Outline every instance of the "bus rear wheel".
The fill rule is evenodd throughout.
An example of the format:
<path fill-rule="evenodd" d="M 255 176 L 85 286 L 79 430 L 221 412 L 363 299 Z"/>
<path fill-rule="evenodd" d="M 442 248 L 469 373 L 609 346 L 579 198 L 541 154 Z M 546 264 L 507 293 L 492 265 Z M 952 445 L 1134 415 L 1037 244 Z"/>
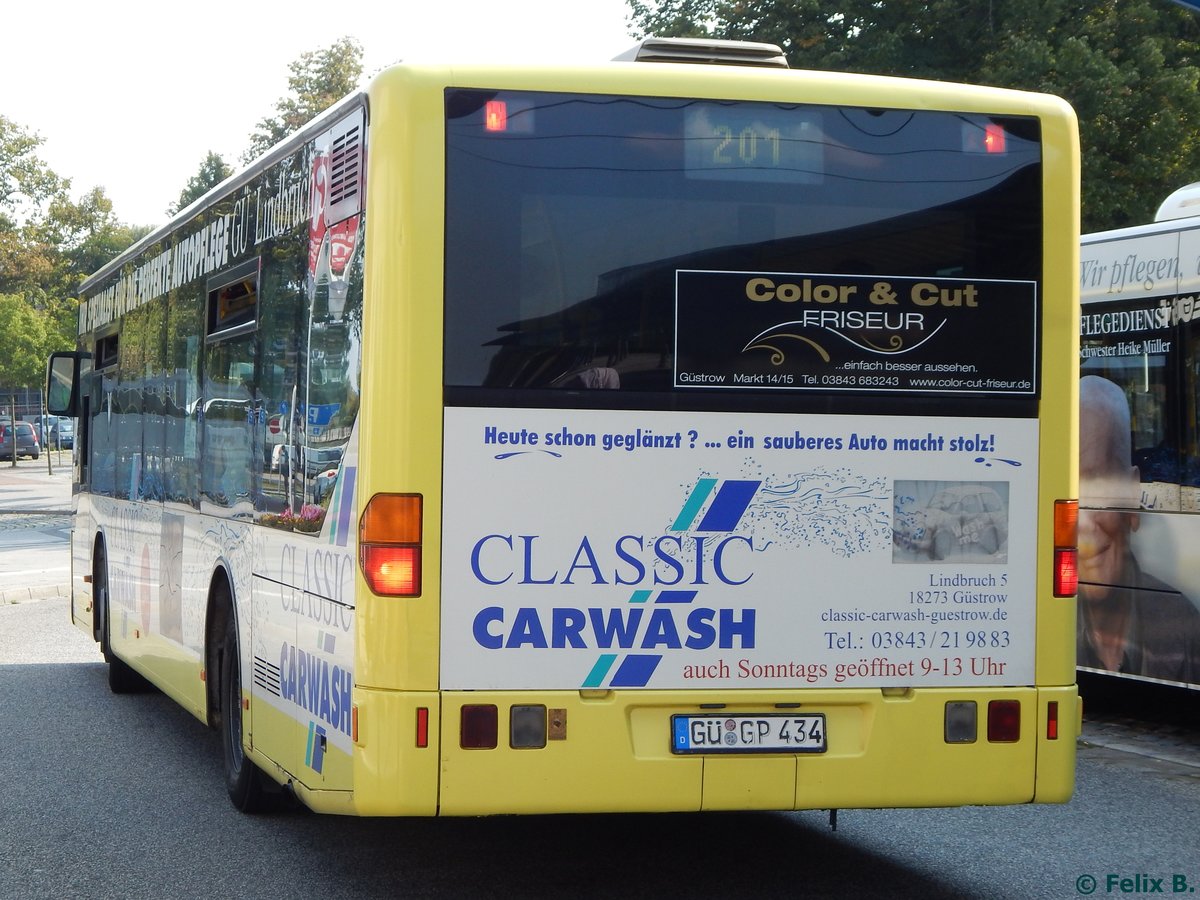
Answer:
<path fill-rule="evenodd" d="M 268 811 L 276 807 L 280 791 L 246 756 L 243 742 L 242 713 L 243 709 L 237 629 L 231 610 L 225 618 L 225 630 L 220 652 L 220 676 L 219 701 L 221 741 L 223 749 L 226 788 L 233 805 L 242 812 L 253 813 Z"/>

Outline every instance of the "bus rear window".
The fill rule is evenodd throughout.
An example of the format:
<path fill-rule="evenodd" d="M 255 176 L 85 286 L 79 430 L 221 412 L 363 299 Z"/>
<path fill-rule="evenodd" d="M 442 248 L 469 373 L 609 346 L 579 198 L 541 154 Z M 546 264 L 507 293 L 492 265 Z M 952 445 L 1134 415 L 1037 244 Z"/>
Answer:
<path fill-rule="evenodd" d="M 616 390 L 634 392 L 911 388 L 911 381 L 871 384 L 869 364 L 903 340 L 903 359 L 954 371 L 966 343 L 995 358 L 990 380 L 1032 395 L 1041 266 L 1040 144 L 1036 120 L 951 113 L 748 102 L 464 90 L 447 91 L 445 384 L 453 388 Z M 966 331 L 938 338 L 960 355 L 944 358 L 912 347 L 944 319 Z M 988 282 L 1002 283 L 987 315 L 959 316 Z M 800 334 L 754 349 L 766 328 L 799 323 L 780 332 Z M 810 383 L 813 372 L 855 375 L 841 382 Z M 935 308 L 921 322 L 897 314 Z M 899 292 L 900 303 L 891 305 L 877 285 Z"/>

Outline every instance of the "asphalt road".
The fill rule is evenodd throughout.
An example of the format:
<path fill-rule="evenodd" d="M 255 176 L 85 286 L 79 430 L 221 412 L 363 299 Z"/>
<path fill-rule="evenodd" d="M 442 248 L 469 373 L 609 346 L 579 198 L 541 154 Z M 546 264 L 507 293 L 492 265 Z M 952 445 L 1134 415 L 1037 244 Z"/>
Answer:
<path fill-rule="evenodd" d="M 1080 897 L 1095 877 L 1095 896 L 1126 895 L 1119 879 L 1145 875 L 1170 895 L 1177 875 L 1200 888 L 1200 765 L 1184 741 L 1177 754 L 1155 754 L 1152 728 L 1110 719 L 1091 731 L 1109 747 L 1087 741 L 1080 748 L 1077 797 L 1067 806 L 988 809 L 843 811 L 833 833 L 823 812 L 787 814 L 627 815 L 431 820 L 365 820 L 318 816 L 296 808 L 264 817 L 243 817 L 225 799 L 216 736 L 160 694 L 111 696 L 95 646 L 67 623 L 66 600 L 55 598 L 0 607 L 0 735 L 0 898 L 419 897 L 846 897 L 995 898 Z M 1130 753 L 1112 748 L 1122 736 L 1146 752 Z"/>

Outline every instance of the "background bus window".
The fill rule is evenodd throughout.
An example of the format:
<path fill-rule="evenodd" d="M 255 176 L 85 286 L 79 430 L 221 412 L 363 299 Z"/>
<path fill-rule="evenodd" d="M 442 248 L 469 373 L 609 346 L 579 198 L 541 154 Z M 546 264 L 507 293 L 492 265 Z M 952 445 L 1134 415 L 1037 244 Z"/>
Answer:
<path fill-rule="evenodd" d="M 144 307 L 129 311 L 122 324 L 116 392 L 113 407 L 116 424 L 116 451 L 115 496 L 121 499 L 139 499 L 143 463 L 142 422 L 143 394 L 145 383 L 145 371 L 146 311 Z"/>
<path fill-rule="evenodd" d="M 1183 364 L 1182 369 L 1182 435 L 1183 472 L 1181 492 L 1181 509 L 1190 512 L 1200 512 L 1200 317 L 1194 317 L 1182 327 Z"/>
<path fill-rule="evenodd" d="M 1162 311 L 1164 299 L 1153 299 L 1090 304 L 1085 308 L 1081 344 L 1081 375 L 1099 375 L 1118 385 L 1125 395 L 1129 408 L 1132 449 L 1131 464 L 1137 467 L 1142 485 L 1141 507 L 1147 509 L 1179 510 L 1182 468 L 1180 433 L 1181 412 L 1169 386 L 1178 375 L 1179 358 L 1178 343 L 1168 317 Z M 1086 497 L 1086 486 L 1080 485 L 1083 505 L 1095 504 L 1095 498 Z"/>

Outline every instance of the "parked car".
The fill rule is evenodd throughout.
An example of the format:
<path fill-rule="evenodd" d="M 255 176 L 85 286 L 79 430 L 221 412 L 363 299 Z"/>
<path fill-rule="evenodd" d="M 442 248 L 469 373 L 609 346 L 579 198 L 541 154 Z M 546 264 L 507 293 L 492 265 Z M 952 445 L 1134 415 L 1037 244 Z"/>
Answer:
<path fill-rule="evenodd" d="M 74 435 L 73 419 L 63 416 L 48 415 L 39 417 L 33 420 L 40 442 L 48 449 L 58 448 L 67 449 L 73 449 Z"/>
<path fill-rule="evenodd" d="M 41 446 L 32 423 L 18 421 L 15 425 L 10 422 L 6 424 L 0 424 L 0 460 L 11 460 L 13 456 L 14 431 L 17 457 L 31 457 L 35 459 L 39 459 Z"/>
<path fill-rule="evenodd" d="M 314 478 L 329 469 L 336 469 L 340 463 L 344 449 L 341 445 L 333 447 L 307 447 L 305 455 L 305 475 L 309 478 Z"/>

